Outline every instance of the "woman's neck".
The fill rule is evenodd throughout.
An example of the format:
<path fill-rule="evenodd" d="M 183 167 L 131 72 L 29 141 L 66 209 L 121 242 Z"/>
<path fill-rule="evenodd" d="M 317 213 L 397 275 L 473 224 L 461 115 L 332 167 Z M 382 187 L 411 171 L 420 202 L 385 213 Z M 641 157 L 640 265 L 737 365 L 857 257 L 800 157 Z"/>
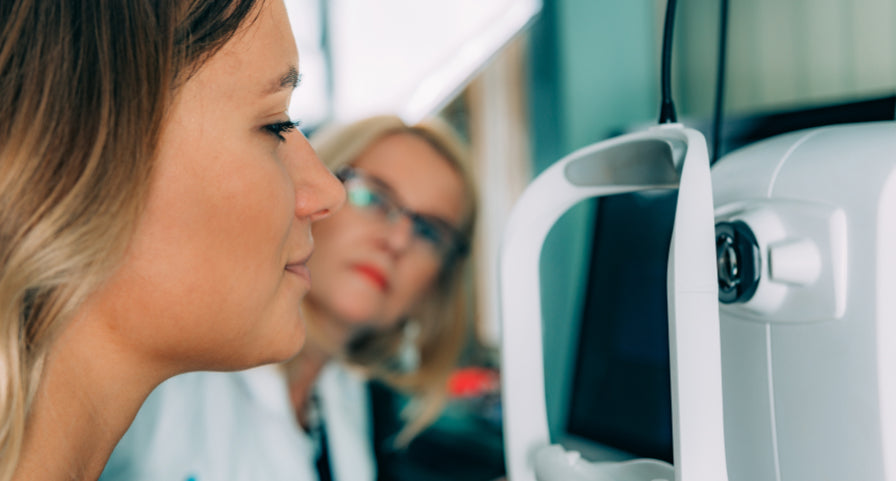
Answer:
<path fill-rule="evenodd" d="M 328 334 L 326 330 L 333 322 L 325 313 L 319 310 L 311 303 L 307 303 L 303 306 L 306 319 L 306 329 L 307 337 L 304 345 L 298 354 L 283 365 L 286 374 L 292 406 L 299 424 L 304 428 L 308 428 L 308 419 L 310 400 L 315 384 L 323 369 L 333 358 L 335 354 L 336 347 L 328 343 Z"/>
<path fill-rule="evenodd" d="M 113 449 L 134 418 L 142 403 L 154 387 L 164 379 L 164 375 L 148 376 L 145 369 L 136 370 L 130 356 L 97 333 L 95 323 L 82 319 L 72 321 L 55 341 L 46 360 L 40 386 L 30 410 L 22 452 L 13 480 L 92 480 L 99 477 Z"/>
<path fill-rule="evenodd" d="M 302 427 L 307 429 L 309 425 L 309 417 L 310 399 L 313 392 L 315 383 L 324 367 L 332 358 L 321 351 L 312 354 L 307 342 L 305 348 L 296 356 L 290 360 L 284 365 L 292 407 L 297 420 Z"/>

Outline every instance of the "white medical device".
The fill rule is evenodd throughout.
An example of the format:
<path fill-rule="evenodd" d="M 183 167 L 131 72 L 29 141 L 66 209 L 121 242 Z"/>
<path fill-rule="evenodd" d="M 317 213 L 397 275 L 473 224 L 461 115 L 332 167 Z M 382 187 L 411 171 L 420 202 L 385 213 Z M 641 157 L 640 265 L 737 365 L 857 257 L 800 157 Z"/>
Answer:
<path fill-rule="evenodd" d="M 518 201 L 509 220 L 500 260 L 505 450 L 509 481 L 726 481 L 896 480 L 896 121 L 817 128 L 778 136 L 725 156 L 710 173 L 703 136 L 693 130 L 672 124 L 598 143 L 570 154 L 535 179 Z M 675 186 L 679 191 L 668 269 L 668 304 L 674 456 L 673 466 L 652 459 L 618 463 L 592 463 L 549 442 L 545 402 L 538 258 L 549 228 L 571 206 L 584 198 Z"/>
<path fill-rule="evenodd" d="M 822 127 L 783 135 L 748 146 L 721 159 L 712 169 L 720 265 L 721 327 L 725 431 L 729 476 L 732 481 L 896 480 L 896 121 Z"/>
<path fill-rule="evenodd" d="M 706 140 L 698 131 L 675 124 L 665 124 L 648 130 L 611 139 L 574 152 L 539 175 L 524 192 L 511 211 L 500 256 L 500 303 L 502 322 L 502 376 L 505 455 L 509 481 L 727 481 L 723 424 L 717 272 L 715 258 L 712 197 Z M 650 459 L 594 464 L 550 442 L 545 401 L 539 273 L 539 255 L 550 228 L 565 211 L 583 199 L 622 193 L 678 187 L 679 191 L 668 268 L 669 329 L 673 427 L 673 465 Z"/>

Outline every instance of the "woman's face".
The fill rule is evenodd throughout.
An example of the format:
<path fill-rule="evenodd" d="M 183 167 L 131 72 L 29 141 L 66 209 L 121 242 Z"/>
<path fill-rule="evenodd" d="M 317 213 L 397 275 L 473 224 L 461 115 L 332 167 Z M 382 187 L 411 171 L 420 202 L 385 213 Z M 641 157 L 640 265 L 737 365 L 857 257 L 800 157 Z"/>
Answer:
<path fill-rule="evenodd" d="M 314 249 L 310 224 L 329 215 L 344 199 L 343 187 L 320 162 L 302 134 L 292 129 L 286 113 L 298 69 L 297 52 L 282 0 L 266 0 L 259 8 L 258 17 L 227 43 L 180 88 L 165 123 L 146 206 L 124 262 L 99 294 L 97 305 L 106 311 L 112 328 L 129 341 L 132 348 L 153 359 L 172 362 L 174 369 L 234 369 L 288 358 L 300 348 L 305 338 L 299 306 L 311 283 L 305 264 Z"/>
<path fill-rule="evenodd" d="M 327 314 L 325 322 L 315 323 L 315 327 L 335 342 L 344 343 L 355 329 L 362 327 L 389 327 L 406 315 L 433 285 L 442 267 L 443 259 L 424 247 L 407 216 L 400 216 L 390 222 L 348 202 L 343 210 L 314 226 L 314 234 L 320 245 L 310 265 L 315 281 L 308 299 L 312 307 Z M 453 166 L 425 140 L 413 134 L 403 133 L 388 136 L 376 141 L 361 154 L 352 165 L 382 187 L 397 204 L 412 212 L 447 223 L 456 229 L 462 224 L 466 206 L 464 185 L 460 176 Z"/>

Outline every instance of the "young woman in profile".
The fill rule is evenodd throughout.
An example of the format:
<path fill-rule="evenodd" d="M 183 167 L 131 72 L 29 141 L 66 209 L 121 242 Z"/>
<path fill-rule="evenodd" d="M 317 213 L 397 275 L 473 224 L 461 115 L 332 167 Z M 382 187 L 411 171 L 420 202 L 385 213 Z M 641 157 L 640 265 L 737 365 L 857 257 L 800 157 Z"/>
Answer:
<path fill-rule="evenodd" d="M 366 379 L 375 377 L 408 394 L 413 404 L 404 428 L 394 440 L 405 444 L 438 416 L 446 398 L 448 377 L 455 366 L 471 312 L 467 252 L 473 229 L 476 205 L 467 152 L 451 128 L 435 120 L 409 126 L 394 116 L 380 116 L 320 132 L 310 139 L 321 158 L 344 181 L 348 205 L 312 228 L 319 246 L 309 264 L 314 282 L 302 307 L 308 316 L 308 340 L 300 353 L 288 362 L 235 373 L 191 373 L 168 380 L 153 392 L 112 456 L 101 481 L 172 480 L 282 481 L 295 480 L 374 481 L 377 477 Z"/>
<path fill-rule="evenodd" d="M 0 377 L 0 480 L 95 479 L 148 393 L 170 376 L 196 369 L 235 370 L 292 357 L 304 343 L 304 325 L 297 307 L 311 286 L 306 264 L 313 249 L 311 223 L 326 217 L 344 201 L 344 189 L 319 160 L 285 113 L 297 78 L 298 58 L 282 0 L 122 0 L 118 1 L 20 0 L 0 2 Z"/>

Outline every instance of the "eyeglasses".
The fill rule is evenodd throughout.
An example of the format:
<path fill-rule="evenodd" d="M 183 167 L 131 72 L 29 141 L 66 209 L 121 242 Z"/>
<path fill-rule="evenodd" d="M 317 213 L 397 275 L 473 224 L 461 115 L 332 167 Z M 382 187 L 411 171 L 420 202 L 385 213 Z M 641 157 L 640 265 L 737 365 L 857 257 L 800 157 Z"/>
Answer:
<path fill-rule="evenodd" d="M 466 254 L 468 246 L 465 236 L 447 222 L 439 218 L 414 212 L 399 204 L 388 186 L 382 182 L 358 169 L 350 167 L 345 167 L 336 172 L 336 176 L 342 181 L 346 191 L 348 203 L 369 215 L 391 224 L 398 221 L 402 217 L 407 217 L 411 223 L 413 242 L 439 259 L 447 259 L 452 256 Z"/>

